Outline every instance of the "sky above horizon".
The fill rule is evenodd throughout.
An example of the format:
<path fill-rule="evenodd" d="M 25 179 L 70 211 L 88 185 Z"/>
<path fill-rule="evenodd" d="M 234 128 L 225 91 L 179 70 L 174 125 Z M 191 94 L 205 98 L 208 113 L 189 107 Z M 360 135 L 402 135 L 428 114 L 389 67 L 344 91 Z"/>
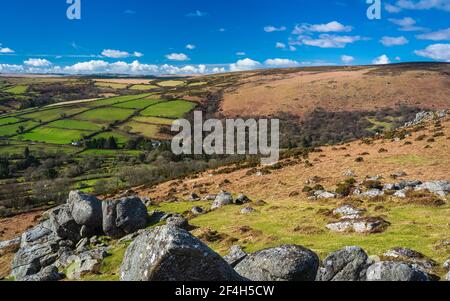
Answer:
<path fill-rule="evenodd" d="M 381 20 L 369 20 L 366 13 L 370 5 L 364 0 L 324 0 L 320 1 L 298 0 L 275 1 L 271 0 L 196 0 L 148 1 L 137 0 L 117 1 L 99 0 L 91 1 L 81 0 L 81 20 L 69 20 L 66 11 L 70 5 L 63 0 L 32 1 L 26 0 L 0 1 L 0 73 L 53 73 L 82 74 L 117 73 L 143 75 L 210 73 L 269 68 L 326 65 L 362 65 L 420 61 L 433 61 L 450 62 L 450 0 L 381 0 Z"/>

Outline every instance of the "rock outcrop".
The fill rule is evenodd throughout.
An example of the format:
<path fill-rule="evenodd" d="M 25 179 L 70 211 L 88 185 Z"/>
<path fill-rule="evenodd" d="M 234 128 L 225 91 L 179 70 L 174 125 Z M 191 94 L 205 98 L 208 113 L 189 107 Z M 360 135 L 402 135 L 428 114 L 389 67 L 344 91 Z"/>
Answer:
<path fill-rule="evenodd" d="M 236 281 L 243 280 L 231 267 L 227 262 L 203 243 L 188 232 L 177 227 L 169 226 L 162 226 L 146 232 L 136 238 L 128 248 L 121 266 L 120 273 L 120 279 L 123 281 Z"/>
<path fill-rule="evenodd" d="M 416 268 L 409 264 L 401 262 L 386 261 L 382 262 L 378 262 L 370 266 L 367 271 L 366 278 L 367 281 L 431 281 L 430 277 L 424 272 Z"/>
<path fill-rule="evenodd" d="M 368 255 L 366 253 L 361 247 L 347 247 L 331 254 L 323 260 L 323 267 L 320 268 L 317 278 L 318 281 L 363 281 L 366 277 L 366 272 L 369 265 Z"/>

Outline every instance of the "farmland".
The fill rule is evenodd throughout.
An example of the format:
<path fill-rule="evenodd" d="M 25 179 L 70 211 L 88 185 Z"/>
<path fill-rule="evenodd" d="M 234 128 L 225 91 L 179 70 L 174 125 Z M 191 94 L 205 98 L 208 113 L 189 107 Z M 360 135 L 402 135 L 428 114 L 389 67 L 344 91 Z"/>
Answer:
<path fill-rule="evenodd" d="M 158 104 L 151 107 L 145 110 L 140 114 L 143 116 L 158 117 L 175 118 L 179 118 L 183 116 L 187 112 L 192 110 L 196 107 L 196 103 L 185 101 L 179 100 L 175 100 L 177 101 L 172 101 Z"/>

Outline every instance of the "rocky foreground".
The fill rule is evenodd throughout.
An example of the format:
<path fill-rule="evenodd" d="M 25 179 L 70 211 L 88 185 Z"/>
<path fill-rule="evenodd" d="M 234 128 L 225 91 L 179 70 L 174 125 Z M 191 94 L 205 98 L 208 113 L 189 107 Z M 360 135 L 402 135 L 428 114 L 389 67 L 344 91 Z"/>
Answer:
<path fill-rule="evenodd" d="M 298 245 L 284 245 L 248 254 L 238 246 L 233 246 L 228 255 L 223 258 L 189 232 L 190 228 L 188 220 L 181 216 L 155 212 L 149 215 L 146 206 L 142 200 L 134 196 L 113 200 L 101 201 L 93 196 L 74 191 L 69 196 L 67 203 L 45 213 L 40 224 L 26 232 L 20 238 L 0 243 L 0 250 L 16 246 L 18 250 L 13 260 L 11 278 L 20 281 L 56 281 L 64 279 L 82 279 L 85 275 L 99 273 L 102 261 L 110 255 L 107 240 L 112 239 L 131 242 L 127 249 L 120 267 L 120 280 L 125 281 L 433 281 L 441 279 L 433 273 L 435 269 L 447 269 L 447 274 L 444 280 L 450 280 L 450 261 L 445 262 L 444 267 L 438 267 L 436 262 L 413 250 L 402 248 L 397 248 L 386 251 L 382 257 L 370 256 L 360 247 L 347 247 L 331 254 L 322 261 L 313 251 Z M 235 199 L 228 193 L 223 192 L 213 198 L 211 211 L 223 206 L 250 203 L 249 199 L 242 195 Z M 361 211 L 351 206 L 347 205 L 336 209 L 334 214 L 341 216 L 343 222 L 361 226 Z M 445 186 L 439 186 L 435 193 L 450 193 L 448 183 L 438 182 Z M 193 212 L 204 214 L 201 208 L 194 207 Z M 435 187 L 429 185 L 417 184 L 417 187 Z M 192 201 L 199 199 L 197 195 L 192 195 Z"/>

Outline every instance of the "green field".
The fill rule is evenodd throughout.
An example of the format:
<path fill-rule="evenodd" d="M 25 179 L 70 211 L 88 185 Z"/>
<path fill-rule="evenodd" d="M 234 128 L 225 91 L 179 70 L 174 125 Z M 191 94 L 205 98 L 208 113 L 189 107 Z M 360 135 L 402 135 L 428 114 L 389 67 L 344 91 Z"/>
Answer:
<path fill-rule="evenodd" d="M 88 149 L 79 154 L 82 156 L 109 156 L 113 157 L 121 154 L 134 156 L 138 155 L 143 152 L 136 150 L 114 150 L 94 149 Z"/>
<path fill-rule="evenodd" d="M 114 106 L 114 107 L 130 109 L 143 109 L 151 105 L 157 104 L 161 102 L 163 102 L 163 100 L 157 99 L 151 99 L 143 98 L 145 99 L 140 99 L 134 100 L 127 102 L 115 105 Z"/>
<path fill-rule="evenodd" d="M 69 144 L 72 142 L 78 141 L 82 139 L 84 135 L 89 135 L 90 132 L 77 130 L 61 129 L 46 127 L 40 127 L 21 135 L 24 140 L 49 143 L 56 144 Z"/>
<path fill-rule="evenodd" d="M 38 121 L 46 122 L 59 119 L 64 115 L 69 116 L 80 113 L 86 110 L 86 108 L 80 107 L 59 107 L 59 108 L 37 111 L 24 115 L 19 116 L 22 117 L 32 119 Z"/>
<path fill-rule="evenodd" d="M 126 143 L 129 139 L 127 136 L 116 132 L 103 132 L 91 138 L 94 139 L 98 139 L 103 138 L 107 139 L 110 137 L 114 137 L 119 145 L 122 145 Z"/>
<path fill-rule="evenodd" d="M 76 120 L 72 119 L 62 119 L 64 120 L 59 120 L 48 124 L 48 127 L 64 129 L 84 130 L 89 131 L 99 131 L 103 128 L 100 125 L 87 121 Z"/>
<path fill-rule="evenodd" d="M 144 98 L 151 95 L 151 93 L 144 93 L 146 94 L 131 95 L 121 96 L 110 98 L 94 101 L 89 103 L 88 106 L 91 107 L 105 106 L 118 104 L 124 102 L 137 99 Z"/>
<path fill-rule="evenodd" d="M 97 82 L 94 84 L 98 87 L 103 87 L 115 89 L 126 89 L 128 86 L 128 84 L 117 83 L 101 82 Z"/>
<path fill-rule="evenodd" d="M 21 121 L 20 119 L 12 117 L 7 117 L 9 118 L 4 118 L 0 119 L 0 126 L 5 125 L 11 124 L 14 123 Z"/>
<path fill-rule="evenodd" d="M 174 119 L 170 119 L 157 117 L 147 117 L 137 116 L 139 117 L 135 117 L 131 120 L 145 123 L 161 125 L 172 125 L 172 124 L 174 121 Z"/>
<path fill-rule="evenodd" d="M 18 85 L 4 90 L 3 91 L 7 93 L 19 95 L 20 94 L 22 94 L 26 92 L 28 88 L 28 86 L 24 85 Z"/>
<path fill-rule="evenodd" d="M 136 85 L 132 85 L 134 86 L 130 87 L 130 90 L 147 91 L 148 90 L 157 89 L 158 87 L 154 85 L 148 85 L 138 84 Z"/>
<path fill-rule="evenodd" d="M 175 100 L 177 101 L 172 101 L 159 104 L 152 106 L 141 112 L 141 115 L 147 117 L 157 117 L 176 118 L 180 118 L 186 114 L 194 109 L 197 105 L 196 103 L 180 100 Z"/>
<path fill-rule="evenodd" d="M 77 116 L 77 119 L 84 120 L 98 121 L 102 122 L 120 121 L 126 119 L 134 113 L 134 110 L 129 109 L 125 109 L 113 107 L 105 107 L 107 108 L 102 108 L 90 110 L 82 114 Z"/>
<path fill-rule="evenodd" d="M 38 153 L 40 152 L 48 154 L 57 153 L 73 154 L 79 151 L 79 149 L 75 147 L 70 146 L 45 144 L 33 144 L 25 143 L 17 144 L 17 141 L 10 141 L 10 144 L 0 144 L 0 154 L 3 155 L 7 154 L 12 155 L 22 155 L 27 147 L 31 152 Z"/>
<path fill-rule="evenodd" d="M 159 132 L 160 126 L 151 124 L 149 124 L 138 122 L 130 121 L 132 122 L 128 122 L 122 126 L 121 125 L 121 130 L 131 133 L 136 134 L 147 137 L 148 138 L 155 138 Z"/>
<path fill-rule="evenodd" d="M 0 126 L 0 136 L 8 136 L 17 134 L 17 130 L 22 126 L 25 130 L 33 127 L 38 125 L 38 123 L 37 122 L 29 121 L 24 121 L 26 122 L 16 123 L 16 124 Z"/>
<path fill-rule="evenodd" d="M 185 82 L 181 81 L 173 80 L 167 80 L 169 81 L 164 81 L 157 83 L 159 86 L 164 87 L 175 87 L 183 85 L 185 85 Z"/>

